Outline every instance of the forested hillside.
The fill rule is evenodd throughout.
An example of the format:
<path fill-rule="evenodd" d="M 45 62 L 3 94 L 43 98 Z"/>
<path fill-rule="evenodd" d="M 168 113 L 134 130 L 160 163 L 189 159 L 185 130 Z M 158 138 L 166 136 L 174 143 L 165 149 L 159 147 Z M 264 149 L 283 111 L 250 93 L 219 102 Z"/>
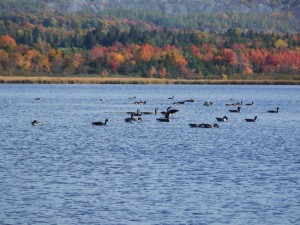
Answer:
<path fill-rule="evenodd" d="M 139 20 L 161 26 L 176 28 L 195 29 L 199 29 L 207 31 L 224 32 L 231 27 L 239 28 L 244 31 L 249 30 L 286 33 L 296 33 L 300 31 L 300 0 L 2 0 L 0 3 L 0 11 L 13 11 L 26 12 L 36 11 L 40 12 L 49 11 L 59 11 L 63 13 L 72 13 L 76 12 L 87 13 L 91 13 L 105 17 L 128 18 L 134 20 Z"/>
<path fill-rule="evenodd" d="M 28 5 L 34 0 L 28 0 L 27 5 L 22 1 L 1 1 L 0 28 L 0 74 L 8 75 L 13 74 L 34 75 L 53 75 L 58 76 L 77 75 L 108 76 L 112 75 L 145 77 L 198 79 L 207 78 L 225 79 L 236 78 L 245 78 L 299 79 L 300 69 L 300 33 L 287 33 L 265 32 L 250 30 L 245 31 L 235 27 L 219 33 L 206 31 L 201 29 L 184 29 L 157 25 L 127 18 L 105 17 L 90 12 L 66 13 L 48 8 L 52 1 L 38 1 L 33 11 Z"/>

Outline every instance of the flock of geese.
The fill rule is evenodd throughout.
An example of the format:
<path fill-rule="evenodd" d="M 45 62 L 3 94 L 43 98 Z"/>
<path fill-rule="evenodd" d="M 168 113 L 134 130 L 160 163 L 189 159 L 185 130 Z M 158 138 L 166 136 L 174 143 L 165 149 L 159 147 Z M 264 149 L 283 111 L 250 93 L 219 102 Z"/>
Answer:
<path fill-rule="evenodd" d="M 125 113 L 131 116 L 126 118 L 123 121 L 132 123 L 133 122 L 138 122 L 142 121 L 142 115 L 155 115 L 159 114 L 158 109 L 159 108 L 155 108 L 155 110 L 150 112 L 144 111 L 146 112 L 141 112 L 139 109 L 135 111 L 127 112 Z M 159 112 L 164 116 L 160 118 L 155 119 L 159 122 L 170 122 L 170 117 L 172 116 L 180 110 L 176 109 L 172 108 L 174 107 L 168 107 L 165 111 Z M 227 106 L 234 106 L 238 108 L 234 109 L 229 109 L 228 112 L 233 113 L 240 113 L 242 104 L 243 105 L 247 106 L 251 106 L 255 103 L 254 102 L 243 104 L 242 100 L 241 102 L 232 103 L 228 103 L 224 105 Z M 195 124 L 197 123 L 191 123 L 188 125 L 192 128 L 219 128 L 219 127 L 218 123 L 211 124 L 207 123 Z M 99 126 L 106 126 L 109 120 L 105 118 L 105 121 L 96 121 L 91 123 L 92 125 Z M 173 105 L 183 104 L 186 102 L 196 102 L 196 100 L 194 99 L 189 99 L 187 100 L 174 102 Z M 225 122 L 229 121 L 227 116 L 222 116 L 224 117 L 216 117 L 217 122 Z M 41 122 L 37 120 L 34 120 L 30 123 L 34 126 L 39 126 L 43 124 Z M 246 118 L 245 121 L 248 122 L 254 122 L 257 120 L 257 116 L 253 117 L 255 118 Z M 210 101 L 207 101 L 202 104 L 205 106 L 212 106 L 214 102 Z M 138 105 L 140 104 L 145 105 L 147 101 L 136 101 L 133 103 Z M 278 107 L 274 110 L 269 110 L 266 112 L 271 113 L 278 113 L 279 109 L 279 107 Z M 174 96 L 171 97 L 167 99 L 174 99 Z M 41 100 L 41 98 L 37 98 L 34 100 Z M 133 98 L 128 98 L 130 99 L 134 99 L 137 97 L 131 97 Z M 230 99 L 231 101 L 234 99 Z M 102 101 L 102 99 L 99 100 Z"/>

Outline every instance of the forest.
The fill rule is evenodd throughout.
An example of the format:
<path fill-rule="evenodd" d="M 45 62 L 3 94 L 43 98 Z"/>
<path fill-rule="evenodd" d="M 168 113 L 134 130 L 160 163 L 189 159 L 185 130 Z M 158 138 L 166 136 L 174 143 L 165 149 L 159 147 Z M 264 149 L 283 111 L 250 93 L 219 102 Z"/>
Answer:
<path fill-rule="evenodd" d="M 216 79 L 300 79 L 300 33 L 280 33 L 249 30 L 245 31 L 238 28 L 229 28 L 224 32 L 204 31 L 200 29 L 185 29 L 160 26 L 127 18 L 103 17 L 88 13 L 68 14 L 50 11 L 40 12 L 20 12 L 8 11 L 0 15 L 0 75 L 16 75 L 79 76 L 101 76 L 106 77 L 113 76 L 159 78 Z"/>

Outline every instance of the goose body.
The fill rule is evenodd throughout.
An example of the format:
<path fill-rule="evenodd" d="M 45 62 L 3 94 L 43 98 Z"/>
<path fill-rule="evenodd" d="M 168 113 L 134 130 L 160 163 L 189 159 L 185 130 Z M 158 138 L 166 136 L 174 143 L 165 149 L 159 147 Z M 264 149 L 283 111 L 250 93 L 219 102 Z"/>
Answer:
<path fill-rule="evenodd" d="M 198 127 L 203 128 L 217 128 L 220 126 L 217 124 L 205 124 L 203 123 L 198 125 L 200 126 Z"/>
<path fill-rule="evenodd" d="M 268 110 L 268 113 L 278 113 L 279 107 L 277 107 L 276 110 Z"/>
<path fill-rule="evenodd" d="M 98 122 L 93 122 L 92 125 L 101 126 L 105 126 L 108 121 L 108 119 L 106 119 L 105 122 L 97 121 Z"/>
<path fill-rule="evenodd" d="M 139 109 L 135 112 L 127 112 L 127 114 L 130 114 L 134 116 L 141 116 L 142 114 Z"/>
<path fill-rule="evenodd" d="M 257 116 L 256 116 L 252 119 L 253 118 L 245 119 L 246 122 L 255 122 L 257 118 Z"/>
<path fill-rule="evenodd" d="M 134 104 L 146 104 L 146 101 L 137 101 L 139 102 L 134 102 Z"/>
<path fill-rule="evenodd" d="M 30 123 L 34 126 L 38 126 L 41 125 L 41 122 L 36 120 L 34 120 Z"/>
<path fill-rule="evenodd" d="M 157 121 L 162 122 L 170 122 L 169 115 L 171 115 L 167 113 L 165 116 L 166 117 L 160 118 L 158 118 Z"/>
<path fill-rule="evenodd" d="M 178 101 L 173 103 L 173 104 L 177 105 L 184 104 L 186 102 L 184 101 Z"/>
<path fill-rule="evenodd" d="M 213 104 L 213 102 L 209 101 L 206 102 L 205 101 L 203 105 L 206 106 L 212 106 Z"/>
<path fill-rule="evenodd" d="M 215 118 L 218 120 L 216 121 L 223 122 L 227 122 L 228 120 L 227 116 L 223 116 L 225 117 L 219 117 Z"/>
<path fill-rule="evenodd" d="M 141 117 L 135 118 L 134 118 L 132 114 L 130 118 L 125 118 L 125 122 L 133 122 L 142 121 L 142 118 Z"/>
<path fill-rule="evenodd" d="M 238 113 L 240 112 L 241 107 L 237 107 L 237 109 L 231 110 L 229 110 L 229 112 Z"/>
<path fill-rule="evenodd" d="M 189 124 L 190 127 L 195 128 L 199 128 L 200 126 L 200 124 Z"/>
<path fill-rule="evenodd" d="M 168 111 L 164 111 L 160 113 L 164 115 L 169 114 L 170 115 L 171 114 L 172 115 L 180 110 L 175 109 L 172 109 L 172 107 L 168 107 L 167 110 Z"/>
<path fill-rule="evenodd" d="M 252 103 L 247 103 L 244 105 L 249 106 L 250 106 L 254 104 L 254 102 L 250 102 Z"/>
<path fill-rule="evenodd" d="M 185 102 L 196 102 L 196 100 L 194 99 L 187 99 L 189 100 L 185 100 Z"/>

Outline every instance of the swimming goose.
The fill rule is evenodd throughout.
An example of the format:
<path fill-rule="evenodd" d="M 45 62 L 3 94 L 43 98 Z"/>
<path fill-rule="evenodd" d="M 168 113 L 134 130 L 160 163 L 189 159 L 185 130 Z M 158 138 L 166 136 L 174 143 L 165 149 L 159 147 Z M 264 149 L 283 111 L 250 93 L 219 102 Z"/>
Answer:
<path fill-rule="evenodd" d="M 192 99 L 185 100 L 185 102 L 196 102 L 196 100 L 191 98 Z"/>
<path fill-rule="evenodd" d="M 238 112 L 239 114 L 241 107 L 237 107 L 237 109 L 233 110 L 229 110 L 229 112 L 233 112 L 234 113 Z"/>
<path fill-rule="evenodd" d="M 140 117 L 136 118 L 135 119 L 131 113 L 131 117 L 129 118 L 125 118 L 125 122 L 133 122 L 142 121 L 142 118 Z"/>
<path fill-rule="evenodd" d="M 206 102 L 205 101 L 203 105 L 206 106 L 212 106 L 213 104 L 213 102 L 209 101 Z"/>
<path fill-rule="evenodd" d="M 243 105 L 243 104 L 242 100 L 241 102 L 231 103 L 225 104 L 225 106 L 238 106 Z"/>
<path fill-rule="evenodd" d="M 195 128 L 197 127 L 198 129 L 200 126 L 200 124 L 189 124 L 190 127 Z"/>
<path fill-rule="evenodd" d="M 215 118 L 218 120 L 216 121 L 223 122 L 227 122 L 228 120 L 227 116 L 223 116 L 225 117 L 219 117 Z"/>
<path fill-rule="evenodd" d="M 244 105 L 249 106 L 250 106 L 254 104 L 254 102 L 250 102 L 252 103 L 247 103 Z"/>
<path fill-rule="evenodd" d="M 43 98 L 37 97 L 39 98 L 35 98 L 35 100 L 41 100 Z"/>
<path fill-rule="evenodd" d="M 198 126 L 201 128 L 218 128 L 219 126 L 217 123 L 213 124 L 205 124 L 203 123 Z"/>
<path fill-rule="evenodd" d="M 246 122 L 255 122 L 257 118 L 257 116 L 256 116 L 252 119 L 253 118 L 245 119 Z"/>
<path fill-rule="evenodd" d="M 134 104 L 146 104 L 146 101 L 137 101 L 139 102 L 134 102 Z"/>
<path fill-rule="evenodd" d="M 174 97 L 174 96 L 167 98 L 170 99 L 170 100 L 175 98 Z"/>
<path fill-rule="evenodd" d="M 130 114 L 134 116 L 141 116 L 142 114 L 139 109 L 135 112 L 127 112 L 127 114 Z"/>
<path fill-rule="evenodd" d="M 92 125 L 101 126 L 105 126 L 108 121 L 108 119 L 106 119 L 105 122 L 97 121 L 99 122 L 93 122 Z"/>
<path fill-rule="evenodd" d="M 172 103 L 176 105 L 182 104 L 186 103 L 184 102 L 186 101 L 179 101 Z"/>
<path fill-rule="evenodd" d="M 162 122 L 170 122 L 169 115 L 171 115 L 167 113 L 164 118 L 157 118 L 157 121 Z"/>
<path fill-rule="evenodd" d="M 36 120 L 34 120 L 30 123 L 34 126 L 38 126 L 41 125 L 41 122 Z"/>
<path fill-rule="evenodd" d="M 157 109 L 156 107 L 154 112 L 141 112 L 141 114 L 152 115 L 154 114 L 155 116 L 157 114 L 158 108 Z"/>
<path fill-rule="evenodd" d="M 279 107 L 277 107 L 276 110 L 268 110 L 268 113 L 278 113 Z"/>

